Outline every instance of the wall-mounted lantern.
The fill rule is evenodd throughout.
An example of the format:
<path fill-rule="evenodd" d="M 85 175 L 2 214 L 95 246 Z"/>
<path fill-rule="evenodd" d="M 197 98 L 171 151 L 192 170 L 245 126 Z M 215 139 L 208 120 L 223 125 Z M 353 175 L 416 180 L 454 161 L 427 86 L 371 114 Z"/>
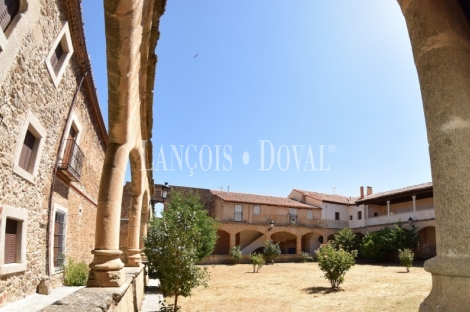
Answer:
<path fill-rule="evenodd" d="M 274 221 L 272 220 L 270 220 L 269 225 L 268 231 L 271 231 L 273 229 L 274 225 Z"/>
<path fill-rule="evenodd" d="M 412 228 L 415 228 L 415 225 L 414 225 L 412 217 L 411 216 L 408 220 L 409 223 Z"/>
<path fill-rule="evenodd" d="M 150 204 L 151 204 L 153 208 L 156 203 L 164 203 L 165 199 L 167 199 L 168 193 L 171 188 L 170 187 L 167 182 L 166 181 L 164 185 L 162 185 L 162 191 L 161 196 L 162 200 L 161 201 L 156 199 L 152 199 L 150 200 Z"/>

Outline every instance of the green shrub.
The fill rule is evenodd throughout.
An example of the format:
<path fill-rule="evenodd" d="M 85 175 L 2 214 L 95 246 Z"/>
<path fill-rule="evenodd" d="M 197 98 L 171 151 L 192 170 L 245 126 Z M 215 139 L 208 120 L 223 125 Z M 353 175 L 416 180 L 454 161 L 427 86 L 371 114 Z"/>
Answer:
<path fill-rule="evenodd" d="M 84 261 L 76 262 L 68 256 L 66 262 L 63 266 L 63 276 L 62 281 L 64 285 L 69 286 L 86 286 L 89 272 L 89 267 Z"/>
<path fill-rule="evenodd" d="M 253 266 L 253 273 L 258 273 L 261 267 L 265 265 L 266 263 L 264 258 L 263 255 L 255 253 L 251 253 L 253 254 L 250 254 L 250 260 Z"/>
<path fill-rule="evenodd" d="M 240 261 L 242 257 L 242 252 L 240 248 L 240 246 L 236 246 L 231 249 L 230 248 L 229 254 L 232 259 L 234 263 L 234 264 L 238 264 Z"/>
<path fill-rule="evenodd" d="M 341 245 L 343 249 L 349 252 L 353 251 L 354 250 L 358 250 L 359 248 L 360 243 L 357 235 L 353 233 L 351 229 L 349 228 L 343 228 L 336 234 L 334 234 L 334 240 L 330 242 L 338 251 Z"/>
<path fill-rule="evenodd" d="M 271 262 L 271 264 L 273 264 L 275 259 L 281 254 L 281 249 L 280 251 L 279 243 L 275 243 L 271 240 L 267 240 L 264 242 L 265 246 L 265 247 L 263 251 L 265 258 L 267 262 Z"/>
<path fill-rule="evenodd" d="M 399 258 L 402 266 L 405 266 L 408 273 L 410 270 L 408 269 L 412 266 L 414 258 L 414 254 L 411 249 L 401 249 L 403 250 L 399 250 Z"/>
<path fill-rule="evenodd" d="M 324 273 L 324 277 L 330 281 L 331 286 L 333 289 L 338 288 L 340 284 L 344 282 L 344 277 L 346 273 L 355 263 L 354 259 L 357 255 L 357 251 L 348 252 L 342 249 L 336 250 L 335 247 L 330 244 L 322 246 L 316 251 L 317 255 L 317 259 L 319 263 L 319 267 Z"/>
<path fill-rule="evenodd" d="M 393 229 L 388 228 L 384 228 L 378 231 L 370 233 L 367 233 L 362 241 L 360 252 L 361 256 L 367 259 L 379 261 L 384 261 L 392 255 L 403 249 L 411 249 L 417 246 L 419 238 L 416 232 L 416 229 L 407 230 L 400 225 L 395 225 Z"/>
<path fill-rule="evenodd" d="M 302 257 L 303 263 L 305 263 L 309 261 L 312 261 L 313 259 L 313 258 L 310 254 L 306 252 L 302 252 Z"/>

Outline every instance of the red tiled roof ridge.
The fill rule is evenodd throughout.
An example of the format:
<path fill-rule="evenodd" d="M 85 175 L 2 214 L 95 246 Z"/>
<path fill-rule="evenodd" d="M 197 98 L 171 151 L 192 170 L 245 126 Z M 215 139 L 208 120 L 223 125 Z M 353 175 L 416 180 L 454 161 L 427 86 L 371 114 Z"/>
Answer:
<path fill-rule="evenodd" d="M 366 195 L 365 197 L 361 199 L 357 199 L 358 202 L 365 201 L 363 200 L 376 199 L 382 197 L 390 196 L 417 190 L 425 189 L 433 186 L 433 182 L 425 182 L 427 183 L 423 183 L 405 187 L 392 190 L 374 193 L 370 195 Z"/>
<path fill-rule="evenodd" d="M 322 209 L 319 207 L 299 202 L 295 200 L 285 197 L 266 195 L 244 193 L 223 191 L 211 190 L 211 193 L 216 196 L 217 196 L 226 201 L 244 203 L 249 203 L 269 205 L 277 206 L 290 207 L 317 209 Z"/>
<path fill-rule="evenodd" d="M 323 201 L 331 202 L 345 204 L 354 204 L 357 199 L 358 201 L 359 197 L 350 197 L 342 195 L 336 194 L 329 194 L 311 191 L 307 191 L 294 188 L 293 190 L 316 199 Z"/>

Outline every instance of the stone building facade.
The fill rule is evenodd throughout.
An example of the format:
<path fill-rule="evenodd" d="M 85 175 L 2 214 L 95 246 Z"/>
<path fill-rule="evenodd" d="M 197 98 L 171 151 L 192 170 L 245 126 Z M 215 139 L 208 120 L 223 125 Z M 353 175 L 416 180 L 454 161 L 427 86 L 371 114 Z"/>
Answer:
<path fill-rule="evenodd" d="M 107 142 L 106 130 L 100 111 L 83 33 L 80 5 L 78 1 L 29 0 L 1 1 L 7 9 L 6 20 L 0 21 L 0 120 L 0 219 L 0 306 L 35 292 L 41 280 L 50 280 L 54 286 L 61 282 L 61 264 L 65 255 L 77 260 L 91 262 L 94 239 L 96 211 L 99 185 Z"/>

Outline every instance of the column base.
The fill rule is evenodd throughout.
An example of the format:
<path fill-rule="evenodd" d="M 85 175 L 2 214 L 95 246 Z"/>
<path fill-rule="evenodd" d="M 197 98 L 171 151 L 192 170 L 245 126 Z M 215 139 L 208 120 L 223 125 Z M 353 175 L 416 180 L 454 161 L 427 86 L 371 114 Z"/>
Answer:
<path fill-rule="evenodd" d="M 118 250 L 93 250 L 94 257 L 93 262 L 89 265 L 90 269 L 89 276 L 87 284 L 88 287 L 119 287 L 124 284 L 126 277 L 123 269 L 124 265 L 120 258 L 122 251 Z"/>
<path fill-rule="evenodd" d="M 470 304 L 470 298 L 466 290 L 470 289 L 470 257 L 440 257 L 438 256 L 425 262 L 424 269 L 432 274 L 432 288 L 430 293 L 421 304 L 419 310 L 421 312 L 448 311 L 468 311 Z"/>
<path fill-rule="evenodd" d="M 141 250 L 139 249 L 129 249 L 127 250 L 126 267 L 138 267 L 142 265 L 142 261 Z"/>

